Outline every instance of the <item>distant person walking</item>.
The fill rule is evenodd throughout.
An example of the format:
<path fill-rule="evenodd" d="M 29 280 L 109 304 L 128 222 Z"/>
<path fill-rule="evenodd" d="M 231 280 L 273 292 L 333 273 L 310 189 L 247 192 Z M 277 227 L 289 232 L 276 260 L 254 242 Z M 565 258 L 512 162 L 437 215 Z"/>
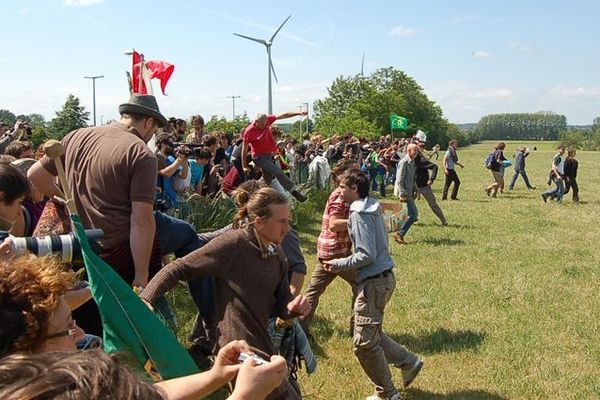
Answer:
<path fill-rule="evenodd" d="M 556 188 L 546 191 L 542 193 L 542 199 L 546 202 L 548 198 L 552 199 L 556 199 L 557 202 L 562 202 L 563 197 L 564 193 L 564 184 L 563 180 L 565 159 L 564 157 L 565 149 L 565 145 L 559 145 L 557 154 L 554 157 L 552 161 L 552 168 L 550 173 L 550 177 L 552 181 L 556 184 Z"/>
<path fill-rule="evenodd" d="M 507 145 L 503 142 L 499 142 L 496 146 L 493 152 L 488 156 L 488 160 L 486 162 L 486 167 L 491 170 L 493 176 L 494 182 L 490 185 L 484 189 L 485 193 L 489 196 L 496 197 L 499 190 L 503 185 L 504 178 L 502 171 L 502 162 L 506 160 L 504 156 L 503 151 Z"/>
<path fill-rule="evenodd" d="M 509 190 L 513 190 L 519 175 L 521 175 L 527 188 L 532 191 L 535 187 L 531 185 L 525 170 L 525 159 L 530 155 L 529 150 L 525 145 L 519 146 L 515 155 L 514 168 L 514 172 L 513 176 L 509 185 Z"/>
<path fill-rule="evenodd" d="M 449 145 L 443 159 L 444 172 L 446 176 L 442 196 L 442 200 L 447 200 L 447 196 L 450 185 L 454 182 L 454 185 L 450 196 L 451 200 L 458 200 L 457 196 L 460 184 L 460 179 L 459 179 L 455 169 L 456 165 L 457 165 L 463 168 L 463 165 L 458 161 L 458 157 L 456 149 L 458 145 L 457 141 L 453 139 L 449 143 Z"/>
<path fill-rule="evenodd" d="M 575 158 L 576 154 L 576 149 L 570 147 L 567 152 L 567 157 L 564 164 L 565 189 L 564 194 L 567 194 L 572 187 L 573 192 L 572 197 L 574 202 L 579 203 L 579 191 L 577 181 L 578 162 Z"/>

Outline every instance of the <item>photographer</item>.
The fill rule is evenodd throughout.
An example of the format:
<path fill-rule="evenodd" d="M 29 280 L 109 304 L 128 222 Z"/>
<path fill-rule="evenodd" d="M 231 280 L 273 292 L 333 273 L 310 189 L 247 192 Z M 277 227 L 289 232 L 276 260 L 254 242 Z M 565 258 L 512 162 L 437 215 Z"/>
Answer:
<path fill-rule="evenodd" d="M 193 157 L 193 153 L 191 149 L 183 144 L 175 148 L 174 152 L 178 159 L 183 159 L 185 160 L 182 166 L 179 174 L 174 174 L 172 180 L 173 188 L 176 194 L 176 201 L 177 217 L 181 219 L 186 220 L 191 213 L 191 208 L 188 201 L 191 191 L 191 172 L 189 166 L 189 158 Z"/>
<path fill-rule="evenodd" d="M 167 210 L 177 205 L 177 194 L 173 185 L 173 178 L 176 177 L 183 179 L 187 178 L 189 167 L 186 159 L 191 155 L 191 151 L 186 146 L 184 150 L 176 154 L 175 151 L 174 138 L 171 134 L 162 132 L 158 135 L 156 139 L 157 150 L 158 170 L 157 186 L 161 189 L 157 197 L 159 201 L 165 201 L 163 210 Z"/>

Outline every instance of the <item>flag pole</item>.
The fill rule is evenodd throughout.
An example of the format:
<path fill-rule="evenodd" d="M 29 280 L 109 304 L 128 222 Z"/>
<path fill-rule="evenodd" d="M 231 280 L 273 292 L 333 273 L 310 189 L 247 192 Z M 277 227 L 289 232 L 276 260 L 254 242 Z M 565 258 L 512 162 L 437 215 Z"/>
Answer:
<path fill-rule="evenodd" d="M 126 75 L 129 89 L 130 95 L 130 96 L 133 95 L 133 91 L 132 80 L 131 73 L 130 75 L 129 71 L 126 71 Z"/>
<path fill-rule="evenodd" d="M 140 70 L 138 86 L 138 93 L 143 93 L 142 85 L 144 84 L 144 74 L 145 64 L 144 55 L 140 53 Z"/>

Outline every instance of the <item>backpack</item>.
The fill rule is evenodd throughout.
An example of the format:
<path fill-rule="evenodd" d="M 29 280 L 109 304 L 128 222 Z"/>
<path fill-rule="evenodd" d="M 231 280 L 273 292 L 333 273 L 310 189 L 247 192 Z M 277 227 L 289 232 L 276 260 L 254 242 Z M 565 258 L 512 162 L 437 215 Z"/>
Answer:
<path fill-rule="evenodd" d="M 495 152 L 493 152 L 489 154 L 485 160 L 485 165 L 487 169 L 490 169 L 494 167 L 496 162 L 495 156 Z"/>

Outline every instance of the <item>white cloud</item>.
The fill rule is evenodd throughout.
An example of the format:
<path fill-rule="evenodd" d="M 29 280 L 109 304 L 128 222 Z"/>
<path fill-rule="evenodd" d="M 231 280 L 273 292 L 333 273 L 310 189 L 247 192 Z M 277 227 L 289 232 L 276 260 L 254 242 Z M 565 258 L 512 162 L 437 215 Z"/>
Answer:
<path fill-rule="evenodd" d="M 510 97 L 514 95 L 513 91 L 507 88 L 499 88 L 497 89 L 485 90 L 481 91 L 467 92 L 463 92 L 463 96 L 467 98 L 478 99 L 501 99 Z"/>
<path fill-rule="evenodd" d="M 479 16 L 474 15 L 471 15 L 467 16 L 460 16 L 453 18 L 452 17 L 451 23 L 456 24 L 473 21 L 479 19 Z"/>
<path fill-rule="evenodd" d="M 529 45 L 522 43 L 516 42 L 512 41 L 514 42 L 508 42 L 507 45 L 510 49 L 520 52 L 526 53 L 531 51 L 531 47 Z"/>
<path fill-rule="evenodd" d="M 18 9 L 17 12 L 18 13 L 22 15 L 27 15 L 31 14 L 32 10 L 31 8 L 20 8 L 22 9 Z"/>
<path fill-rule="evenodd" d="M 585 87 L 581 86 L 577 87 L 573 87 L 555 86 L 548 91 L 550 95 L 564 99 L 587 98 L 596 100 L 600 99 L 600 88 L 596 87 Z"/>
<path fill-rule="evenodd" d="M 483 51 L 476 51 L 472 53 L 472 57 L 477 59 L 481 59 L 490 58 L 491 56 L 491 54 L 487 52 Z"/>
<path fill-rule="evenodd" d="M 100 4 L 104 2 L 104 0 L 64 0 L 63 2 L 65 6 L 87 6 L 96 4 Z"/>
<path fill-rule="evenodd" d="M 418 29 L 411 28 L 398 25 L 394 27 L 390 30 L 389 34 L 393 36 L 402 36 L 404 37 L 413 36 L 420 32 L 419 31 Z"/>

